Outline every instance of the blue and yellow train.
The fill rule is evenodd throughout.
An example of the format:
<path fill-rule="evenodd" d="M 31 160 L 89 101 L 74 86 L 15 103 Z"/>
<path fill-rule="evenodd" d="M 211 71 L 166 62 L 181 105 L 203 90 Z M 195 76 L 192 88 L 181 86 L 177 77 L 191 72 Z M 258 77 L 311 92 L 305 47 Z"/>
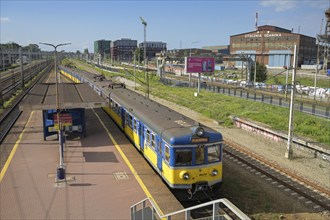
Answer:
<path fill-rule="evenodd" d="M 206 191 L 221 185 L 222 181 L 222 144 L 223 138 L 221 134 L 210 128 L 200 124 L 185 116 L 126 88 L 116 88 L 103 85 L 101 91 L 107 93 L 106 98 L 109 98 L 109 106 L 105 110 L 128 137 L 134 145 L 143 155 L 169 186 L 174 189 L 186 190 L 190 199 L 197 191 Z M 97 84 L 109 83 L 105 80 Z M 72 75 L 66 71 L 61 73 Z M 78 81 L 86 81 L 86 77 L 83 79 Z M 91 80 L 87 80 L 89 82 L 94 82 Z"/>

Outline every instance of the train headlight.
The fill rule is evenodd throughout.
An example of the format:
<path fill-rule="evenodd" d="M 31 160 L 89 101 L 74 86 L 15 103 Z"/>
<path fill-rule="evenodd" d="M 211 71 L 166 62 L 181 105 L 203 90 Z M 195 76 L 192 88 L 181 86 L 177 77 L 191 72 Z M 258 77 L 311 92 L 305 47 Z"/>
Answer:
<path fill-rule="evenodd" d="M 186 180 L 188 180 L 190 177 L 188 173 L 189 172 L 183 171 L 181 172 L 180 173 L 180 178 Z"/>
<path fill-rule="evenodd" d="M 218 170 L 214 169 L 213 171 L 212 169 L 211 175 L 213 176 L 217 176 L 218 174 Z"/>
<path fill-rule="evenodd" d="M 201 127 L 197 127 L 195 131 L 195 133 L 198 137 L 202 137 L 204 134 L 204 129 Z"/>

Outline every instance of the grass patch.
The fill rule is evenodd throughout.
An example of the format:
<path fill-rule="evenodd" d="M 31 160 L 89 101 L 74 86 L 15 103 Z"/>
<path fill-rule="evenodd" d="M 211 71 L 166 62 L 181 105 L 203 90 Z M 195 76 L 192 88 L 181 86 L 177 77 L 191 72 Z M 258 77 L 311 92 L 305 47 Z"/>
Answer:
<path fill-rule="evenodd" d="M 231 125 L 231 119 L 227 116 L 236 116 L 249 119 L 269 125 L 273 130 L 287 131 L 288 127 L 289 109 L 277 106 L 246 100 L 240 98 L 228 96 L 222 94 L 218 94 L 206 91 L 202 91 L 198 97 L 194 97 L 193 95 L 196 89 L 190 88 L 181 88 L 165 86 L 159 83 L 154 83 L 150 92 L 154 95 L 175 103 L 182 105 L 200 113 L 217 121 L 224 121 L 226 125 Z M 330 125 L 328 120 L 320 118 L 300 112 L 295 111 L 294 122 L 294 134 L 305 137 L 325 144 L 330 145 Z"/>
<path fill-rule="evenodd" d="M 279 83 L 285 85 L 286 81 L 286 77 L 284 72 L 282 75 L 279 75 L 275 77 L 274 76 L 269 74 L 269 80 L 266 81 L 267 84 L 277 84 Z M 298 75 L 296 75 L 296 79 L 301 85 L 314 87 L 314 77 L 305 77 Z M 330 86 L 330 77 L 325 78 L 327 79 L 317 79 L 317 87 L 325 88 L 329 88 Z M 291 84 L 292 79 L 292 75 L 290 74 L 289 73 L 288 80 L 288 84 Z"/>

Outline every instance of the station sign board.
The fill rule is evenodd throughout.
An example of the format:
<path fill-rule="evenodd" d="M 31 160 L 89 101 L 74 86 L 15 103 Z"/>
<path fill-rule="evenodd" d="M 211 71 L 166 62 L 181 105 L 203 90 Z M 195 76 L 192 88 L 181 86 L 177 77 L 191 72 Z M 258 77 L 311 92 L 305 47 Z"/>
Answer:
<path fill-rule="evenodd" d="M 213 73 L 214 71 L 215 62 L 214 58 L 208 57 L 186 57 L 185 62 L 186 72 L 189 73 Z"/>
<path fill-rule="evenodd" d="M 60 116 L 60 121 L 62 126 L 72 126 L 72 115 L 67 113 L 61 113 Z M 53 116 L 54 124 L 54 128 L 57 129 L 58 129 L 58 119 L 57 114 L 54 114 Z"/>

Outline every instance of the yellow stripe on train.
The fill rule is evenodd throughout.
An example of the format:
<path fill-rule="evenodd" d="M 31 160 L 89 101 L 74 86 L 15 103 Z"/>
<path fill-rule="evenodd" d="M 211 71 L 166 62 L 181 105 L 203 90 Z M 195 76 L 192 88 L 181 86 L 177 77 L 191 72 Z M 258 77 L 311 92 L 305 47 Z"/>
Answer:
<path fill-rule="evenodd" d="M 222 164 L 216 164 L 213 166 L 203 168 L 199 167 L 198 168 L 190 167 L 179 169 L 173 169 L 168 166 L 168 164 L 163 161 L 162 165 L 164 178 L 171 184 L 192 184 L 201 181 L 213 182 L 216 181 L 221 181 L 222 177 Z M 180 173 L 182 172 L 186 172 L 188 173 L 190 178 L 186 180 L 180 178 Z M 214 176 L 213 177 L 211 172 L 215 170 L 219 171 L 218 172 L 218 175 Z"/>

